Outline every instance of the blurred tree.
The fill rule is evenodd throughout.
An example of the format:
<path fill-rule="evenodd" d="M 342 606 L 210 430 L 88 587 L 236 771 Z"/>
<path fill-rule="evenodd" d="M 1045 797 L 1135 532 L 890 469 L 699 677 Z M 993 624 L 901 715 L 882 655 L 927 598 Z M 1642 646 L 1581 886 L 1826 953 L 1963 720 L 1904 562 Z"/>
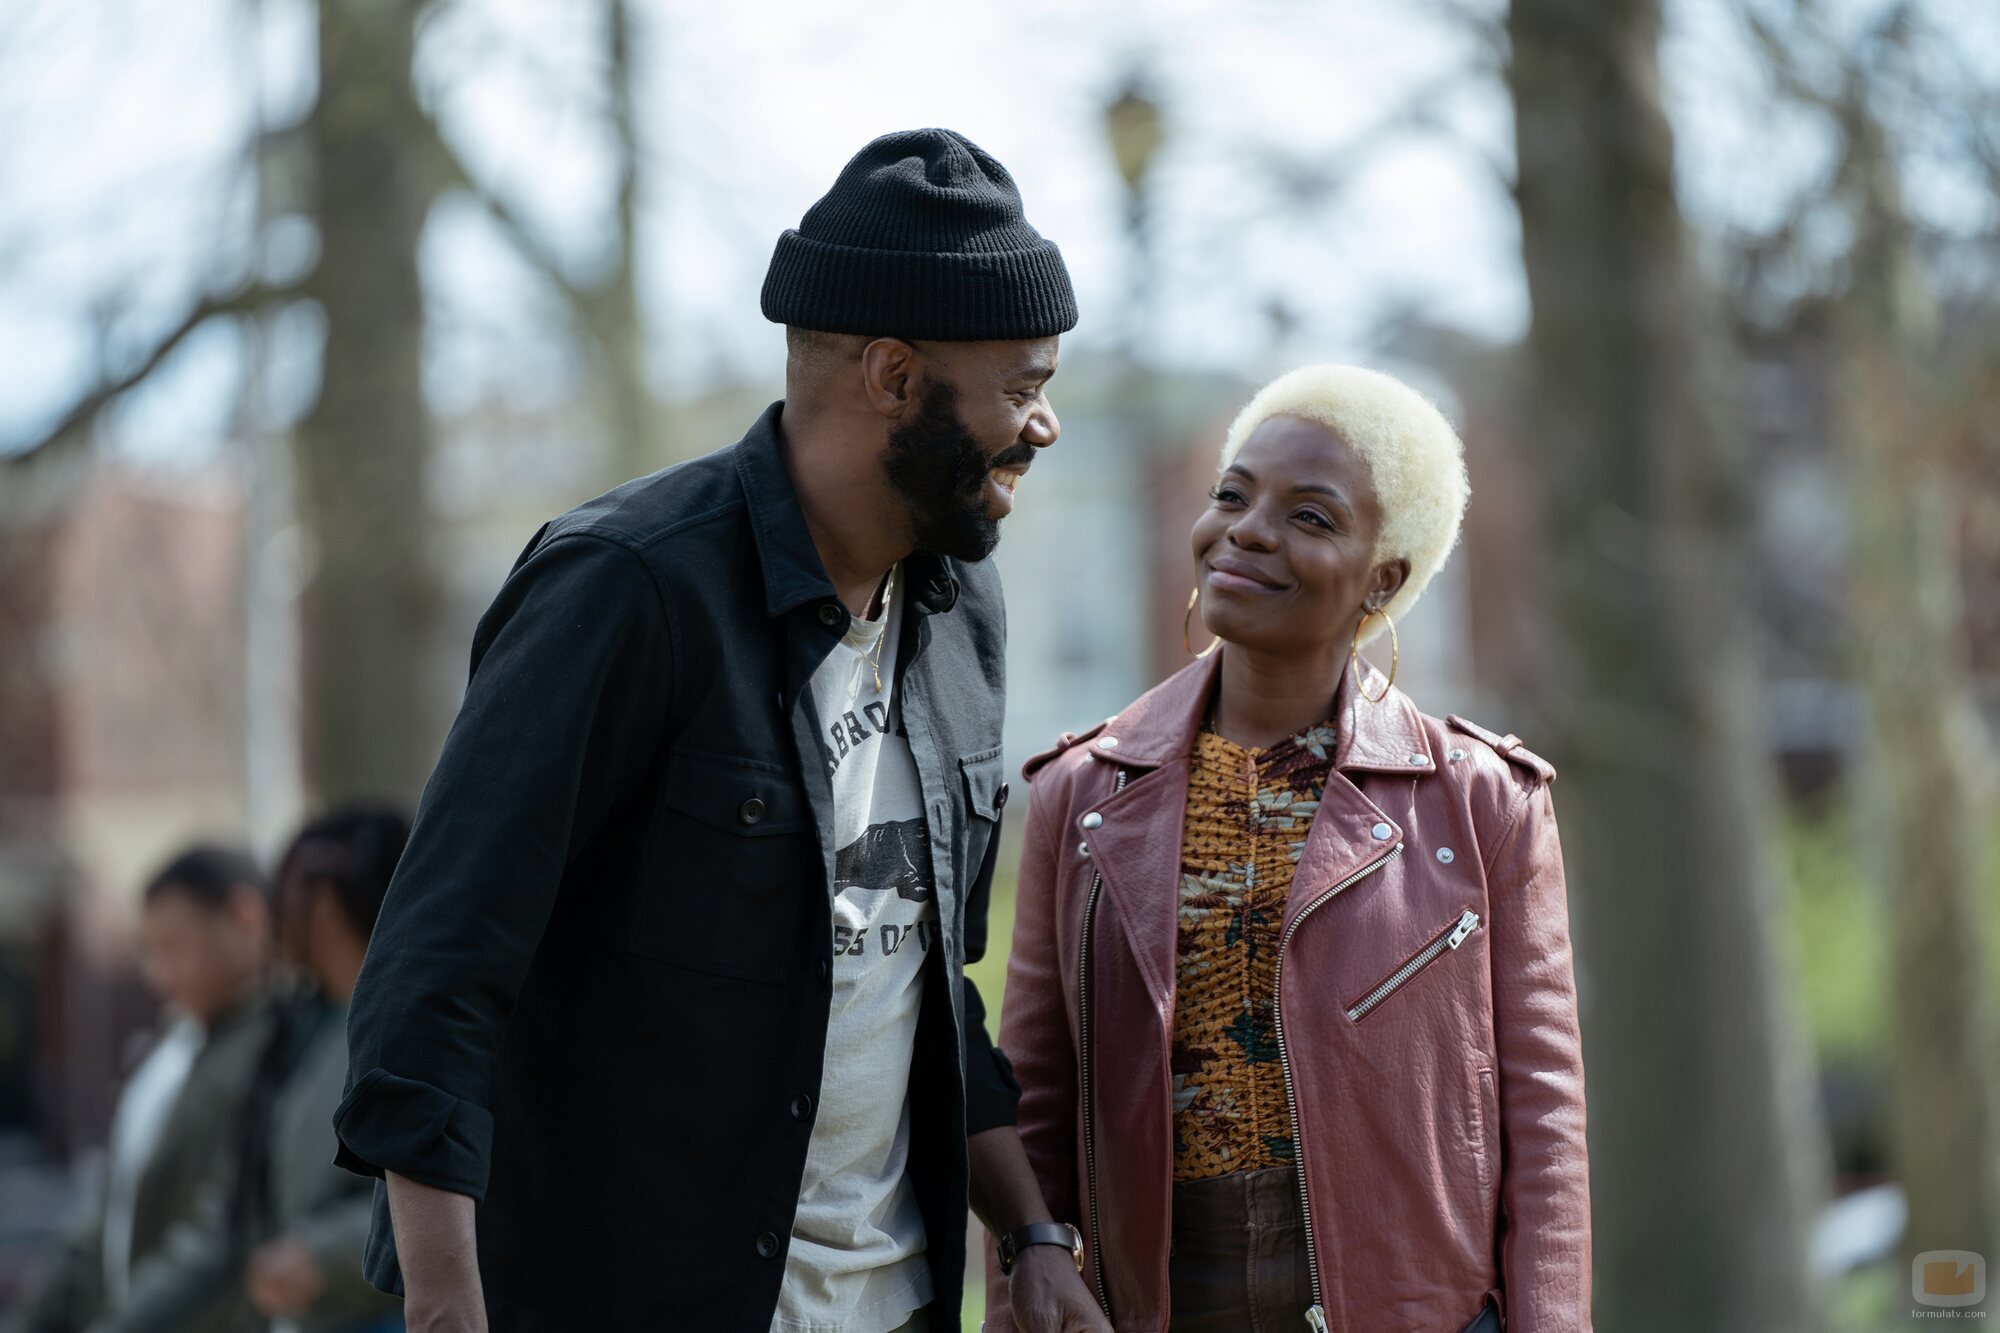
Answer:
<path fill-rule="evenodd" d="M 432 430 L 422 388 L 423 299 L 416 249 L 437 186 L 424 167 L 430 130 L 414 94 L 411 73 L 418 5 L 411 0 L 323 0 L 319 7 L 319 96 L 308 126 L 322 254 L 305 287 L 325 315 L 321 394 L 296 434 L 298 506 L 316 558 L 306 588 L 305 691 L 309 785 L 322 801 L 362 795 L 413 799 L 435 756 L 442 727 L 430 685 L 433 638 L 443 600 L 433 557 L 426 477 Z"/>
<path fill-rule="evenodd" d="M 419 26 L 440 7 L 420 0 L 322 0 L 317 7 L 318 91 L 302 124 L 256 127 L 241 161 L 259 204 L 253 233 L 219 246 L 182 316 L 136 346 L 105 331 L 95 380 L 43 435 L 6 456 L 8 504 L 0 505 L 0 537 L 59 506 L 74 486 L 104 410 L 146 380 L 198 331 L 220 320 L 237 324 L 248 368 L 237 428 L 281 447 L 284 426 L 262 417 L 261 344 L 276 313 L 315 307 L 324 336 L 318 396 L 291 435 L 297 508 L 305 541 L 303 724 L 307 788 L 321 800 L 359 791 L 413 798 L 434 756 L 444 719 L 437 635 L 445 606 L 426 482 L 435 424 L 423 394 L 425 304 L 417 253 L 434 201 L 448 188 L 466 189 L 562 298 L 589 363 L 607 447 L 607 485 L 657 465 L 653 402 L 646 378 L 647 342 L 633 278 L 639 168 L 631 8 L 624 0 L 602 0 L 603 63 L 588 70 L 581 96 L 601 98 L 603 130 L 614 165 L 607 260 L 587 265 L 567 260 L 497 191 L 465 169 L 417 98 L 412 76 Z M 317 236 L 317 258 L 298 271 L 269 271 L 261 259 L 278 227 L 304 220 Z M 252 467 L 253 491 L 268 478 Z M 282 699 L 281 681 L 264 692 Z"/>
<path fill-rule="evenodd" d="M 585 273 L 511 199 L 479 178 L 441 135 L 432 140 L 441 185 L 463 189 L 476 199 L 517 253 L 554 288 L 569 314 L 591 369 L 594 398 L 604 411 L 606 486 L 655 470 L 663 462 L 657 404 L 648 381 L 649 338 L 638 300 L 635 259 L 642 155 L 637 126 L 635 39 L 632 8 L 627 0 L 602 0 L 600 11 L 603 45 L 601 125 L 612 164 L 613 196 L 605 229 L 607 255 Z"/>
<path fill-rule="evenodd" d="M 1986 971 L 1981 841 L 1992 790 L 1990 751 L 1968 677 L 1961 556 L 1980 420 L 1993 414 L 2000 371 L 2000 335 L 1952 337 L 1923 259 L 1923 227 L 1904 196 L 1904 161 L 1927 116 L 1992 124 L 1992 92 L 1944 77 L 1956 65 L 1951 37 L 1928 26 L 1911 3 L 1887 5 L 1858 35 L 1836 36 L 1816 3 L 1769 9 L 1746 3 L 1743 16 L 1781 98 L 1819 113 L 1840 139 L 1831 172 L 1799 196 L 1794 217 L 1829 206 L 1848 222 L 1849 245 L 1814 254 L 1788 226 L 1755 247 L 1748 273 L 1759 278 L 1780 261 L 1814 277 L 1786 317 L 1823 328 L 1834 350 L 1833 419 L 1847 483 L 1852 537 L 1848 585 L 1850 650 L 1870 720 L 1865 767 L 1852 787 L 1863 829 L 1873 838 L 1889 910 L 1894 1001 L 1888 1067 L 1892 1165 L 1910 1203 L 1902 1257 L 1937 1248 L 1993 1253 L 2000 1240 L 2000 1052 Z M 1971 134 L 2000 160 L 2000 139 Z M 2000 173 L 1988 172 L 1987 187 L 2000 203 Z M 1745 294 L 1754 302 L 1770 293 L 1761 284 Z"/>
<path fill-rule="evenodd" d="M 1719 325 L 1705 308 L 1676 197 L 1672 135 L 1660 102 L 1660 0 L 1511 0 L 1508 21 L 1524 260 L 1531 299 L 1529 430 L 1545 491 L 1546 577 L 1554 630 L 1535 681 L 1542 731 L 1565 774 L 1561 797 L 1585 1013 L 1596 1245 L 1596 1323 L 1619 1333 L 1820 1330 L 1806 1264 L 1807 1233 L 1827 1154 L 1810 1089 L 1809 1054 L 1778 948 L 1769 789 L 1754 706 L 1745 535 L 1748 508 L 1746 459 L 1708 361 Z"/>

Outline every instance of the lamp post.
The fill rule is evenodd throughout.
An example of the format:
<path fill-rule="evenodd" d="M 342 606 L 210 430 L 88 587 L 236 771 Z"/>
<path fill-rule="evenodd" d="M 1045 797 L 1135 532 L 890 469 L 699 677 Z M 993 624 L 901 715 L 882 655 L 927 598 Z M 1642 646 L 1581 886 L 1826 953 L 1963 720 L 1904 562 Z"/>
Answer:
<path fill-rule="evenodd" d="M 1141 333 L 1148 323 L 1152 274 L 1151 252 L 1146 185 L 1151 166 L 1165 136 L 1160 105 L 1150 93 L 1143 72 L 1134 70 L 1104 110 L 1105 133 L 1125 189 L 1125 221 L 1132 271 L 1128 310 L 1130 321 L 1127 342 L 1127 353 L 1136 361 Z"/>

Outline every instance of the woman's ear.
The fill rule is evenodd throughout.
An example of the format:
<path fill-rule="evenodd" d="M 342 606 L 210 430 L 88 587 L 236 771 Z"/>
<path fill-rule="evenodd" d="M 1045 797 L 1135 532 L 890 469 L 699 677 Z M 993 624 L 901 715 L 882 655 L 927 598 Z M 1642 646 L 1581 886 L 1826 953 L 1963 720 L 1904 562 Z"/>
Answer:
<path fill-rule="evenodd" d="M 1378 608 L 1393 600 L 1405 584 L 1410 572 L 1410 562 L 1405 558 L 1398 558 L 1379 565 L 1375 568 L 1367 601 Z"/>

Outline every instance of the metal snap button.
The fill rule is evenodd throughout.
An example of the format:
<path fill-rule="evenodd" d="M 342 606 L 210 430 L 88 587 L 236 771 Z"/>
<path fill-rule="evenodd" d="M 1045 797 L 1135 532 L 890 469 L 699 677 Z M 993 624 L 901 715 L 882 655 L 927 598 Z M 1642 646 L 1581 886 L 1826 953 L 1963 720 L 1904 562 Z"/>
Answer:
<path fill-rule="evenodd" d="M 1093 830 L 1102 826 L 1103 819 L 1100 813 L 1093 811 L 1083 816 L 1081 822 L 1083 828 Z"/>
<path fill-rule="evenodd" d="M 1091 852 L 1087 843 L 1080 842 L 1077 849 L 1079 855 L 1087 858 L 1091 856 Z"/>
<path fill-rule="evenodd" d="M 1429 762 L 1426 755 L 1419 753 L 1411 753 L 1408 757 L 1408 762 L 1414 766 L 1423 766 Z"/>
<path fill-rule="evenodd" d="M 755 825 L 761 820 L 766 811 L 766 805 L 760 798 L 752 797 L 744 802 L 740 809 L 739 814 L 742 823 L 746 825 Z"/>
<path fill-rule="evenodd" d="M 1448 758 L 1453 761 L 1462 761 L 1466 756 L 1467 752 L 1461 748 L 1454 747 L 1448 751 Z"/>
<path fill-rule="evenodd" d="M 1119 743 L 1118 739 L 1113 736 L 1101 736 L 1098 741 L 1099 747 L 1108 749 L 1116 748 Z"/>
<path fill-rule="evenodd" d="M 1437 860 L 1444 864 L 1451 864 L 1455 859 L 1455 852 L 1449 847 L 1440 847 L 1435 854 Z"/>
<path fill-rule="evenodd" d="M 1382 822 L 1377 822 L 1370 830 L 1372 838 L 1379 841 L 1388 839 L 1392 836 L 1393 830 L 1389 824 Z"/>

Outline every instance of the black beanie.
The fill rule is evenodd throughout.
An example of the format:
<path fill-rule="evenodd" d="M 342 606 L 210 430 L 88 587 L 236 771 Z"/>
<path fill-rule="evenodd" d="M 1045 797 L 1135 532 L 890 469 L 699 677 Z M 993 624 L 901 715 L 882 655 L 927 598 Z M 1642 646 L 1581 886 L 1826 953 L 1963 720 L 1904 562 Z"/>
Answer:
<path fill-rule="evenodd" d="M 807 211 L 799 228 L 782 233 L 763 286 L 761 304 L 767 319 L 823 332 L 953 341 L 1018 340 L 1054 336 L 1072 329 L 1078 321 L 1073 290 L 1059 250 L 1027 223 L 1017 188 L 1004 165 L 960 134 L 939 128 L 886 134 L 870 143 L 847 164 L 828 193 Z"/>

